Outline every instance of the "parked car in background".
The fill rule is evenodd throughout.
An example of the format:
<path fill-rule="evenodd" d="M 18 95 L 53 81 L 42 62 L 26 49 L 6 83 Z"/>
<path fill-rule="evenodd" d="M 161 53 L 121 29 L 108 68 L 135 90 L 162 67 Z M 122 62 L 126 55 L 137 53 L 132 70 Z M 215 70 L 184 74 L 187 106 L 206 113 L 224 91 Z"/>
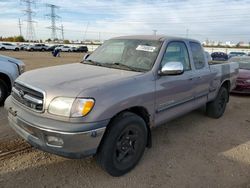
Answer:
<path fill-rule="evenodd" d="M 58 49 L 62 52 L 73 52 L 75 49 L 75 47 L 65 46 L 60 46 L 55 48 L 56 49 Z"/>
<path fill-rule="evenodd" d="M 29 45 L 24 48 L 25 50 L 30 51 L 47 51 L 47 50 L 49 47 L 44 44 L 35 44 L 33 45 Z"/>
<path fill-rule="evenodd" d="M 151 128 L 162 125 L 171 120 L 206 105 L 206 114 L 213 118 L 219 118 L 223 115 L 230 97 L 229 92 L 234 88 L 238 70 L 238 63 L 225 63 L 209 65 L 202 46 L 199 41 L 175 37 L 159 36 L 125 36 L 108 40 L 91 54 L 87 54 L 81 63 L 57 66 L 29 71 L 18 78 L 13 86 L 12 95 L 5 101 L 5 107 L 8 111 L 9 125 L 21 136 L 35 147 L 45 151 L 71 158 L 80 158 L 95 154 L 99 165 L 110 174 L 114 176 L 121 176 L 134 168 L 142 156 L 146 147 L 150 147 L 152 142 L 151 137 Z"/>
<path fill-rule="evenodd" d="M 234 57 L 229 60 L 232 62 L 238 62 L 239 64 L 239 73 L 236 82 L 236 88 L 231 92 L 233 93 L 237 93 L 250 94 L 250 57 L 248 56 L 244 57 Z"/>
<path fill-rule="evenodd" d="M 77 47 L 75 51 L 78 52 L 86 52 L 84 53 L 88 52 L 88 47 L 86 46 L 80 46 L 78 47 Z"/>
<path fill-rule="evenodd" d="M 246 56 L 248 55 L 244 52 L 230 52 L 228 55 L 229 59 L 236 56 Z"/>
<path fill-rule="evenodd" d="M 9 57 L 1 55 L 0 56 L 0 105 L 3 105 L 4 102 L 7 97 L 11 92 L 11 88 L 12 88 L 14 82 L 18 76 L 22 74 L 25 70 L 25 65 L 22 61 Z"/>
<path fill-rule="evenodd" d="M 0 43 L 0 50 L 8 50 L 19 51 L 19 47 L 16 45 L 9 43 Z"/>
<path fill-rule="evenodd" d="M 222 52 L 213 52 L 211 55 L 213 61 L 227 61 L 228 59 L 228 55 L 226 53 Z"/>
<path fill-rule="evenodd" d="M 21 50 L 25 50 L 26 47 L 30 45 L 28 44 L 23 44 L 19 46 L 20 51 Z"/>
<path fill-rule="evenodd" d="M 53 45 L 54 46 L 50 46 L 48 49 L 48 51 L 54 51 L 55 49 L 55 48 L 63 46 L 64 45 Z"/>

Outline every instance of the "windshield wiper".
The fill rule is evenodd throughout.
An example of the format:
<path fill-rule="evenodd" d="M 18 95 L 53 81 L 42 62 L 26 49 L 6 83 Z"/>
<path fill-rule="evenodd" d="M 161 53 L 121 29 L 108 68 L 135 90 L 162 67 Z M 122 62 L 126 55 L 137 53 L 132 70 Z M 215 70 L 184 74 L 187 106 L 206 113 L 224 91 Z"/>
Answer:
<path fill-rule="evenodd" d="M 104 63 L 104 65 L 107 65 L 111 67 L 115 67 L 124 68 L 131 71 L 142 72 L 142 69 L 137 68 L 126 65 L 121 63 L 116 62 L 114 63 Z"/>

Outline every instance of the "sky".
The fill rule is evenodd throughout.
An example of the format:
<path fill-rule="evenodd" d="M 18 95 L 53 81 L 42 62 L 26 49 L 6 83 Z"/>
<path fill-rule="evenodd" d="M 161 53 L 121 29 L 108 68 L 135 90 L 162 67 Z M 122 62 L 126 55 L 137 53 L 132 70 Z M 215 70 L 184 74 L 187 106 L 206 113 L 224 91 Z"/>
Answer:
<path fill-rule="evenodd" d="M 34 25 L 36 39 L 47 39 L 51 37 L 51 32 L 48 28 L 50 25 L 50 19 L 45 15 L 50 13 L 50 9 L 45 4 L 54 4 L 60 7 L 55 13 L 61 17 L 55 22 L 59 28 L 63 23 L 64 29 L 64 38 L 72 40 L 98 39 L 105 40 L 112 37 L 124 35 L 145 34 L 153 35 L 153 30 L 157 30 L 156 33 L 165 35 L 187 37 L 197 39 L 201 41 L 210 40 L 220 41 L 224 42 L 228 41 L 237 42 L 241 41 L 250 42 L 250 0 L 164 0 L 122 0 L 118 1 L 90 0 L 62 0 L 58 1 L 44 0 L 34 0 L 35 3 L 32 5 Z M 4 37 L 9 36 L 19 35 L 18 20 L 20 18 L 22 25 L 22 34 L 26 37 L 27 19 L 24 11 L 26 8 L 25 3 L 20 0 L 0 0 L 0 36 Z M 57 37 L 61 38 L 61 31 L 57 30 Z"/>

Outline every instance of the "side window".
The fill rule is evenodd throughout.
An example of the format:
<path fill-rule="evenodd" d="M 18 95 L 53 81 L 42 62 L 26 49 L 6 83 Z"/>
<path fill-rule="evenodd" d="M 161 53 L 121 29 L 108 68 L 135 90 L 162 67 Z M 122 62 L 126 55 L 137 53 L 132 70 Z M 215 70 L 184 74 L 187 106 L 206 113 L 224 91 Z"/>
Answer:
<path fill-rule="evenodd" d="M 193 57 L 193 61 L 196 69 L 201 69 L 205 67 L 205 62 L 206 64 L 205 60 L 204 53 L 200 44 L 199 43 L 191 42 L 190 41 L 190 45 Z"/>
<path fill-rule="evenodd" d="M 167 48 L 162 61 L 161 64 L 161 66 L 163 66 L 167 63 L 172 62 L 181 62 L 183 64 L 184 70 L 189 70 L 191 69 L 189 57 L 187 48 L 185 44 L 186 43 L 180 42 L 171 42 L 167 47 Z"/>

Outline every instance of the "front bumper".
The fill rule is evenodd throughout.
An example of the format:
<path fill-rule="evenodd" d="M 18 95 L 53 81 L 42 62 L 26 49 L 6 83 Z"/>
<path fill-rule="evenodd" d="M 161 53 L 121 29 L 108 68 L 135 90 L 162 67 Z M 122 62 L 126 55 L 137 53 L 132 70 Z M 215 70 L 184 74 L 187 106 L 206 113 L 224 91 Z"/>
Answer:
<path fill-rule="evenodd" d="M 35 115 L 34 117 L 28 119 L 25 115 L 25 110 L 22 109 L 17 105 L 12 102 L 11 97 L 6 100 L 5 106 L 8 111 L 8 115 L 9 125 L 22 137 L 29 143 L 33 146 L 44 151 L 51 153 L 69 158 L 81 158 L 95 154 L 100 143 L 106 128 L 108 121 L 104 121 L 100 122 L 92 123 L 95 129 L 91 130 L 85 130 L 83 131 L 79 130 L 75 131 L 55 130 L 49 128 L 37 123 L 40 122 Z M 73 128 L 75 124 L 71 123 L 68 123 L 68 126 Z M 54 125 L 56 123 L 60 124 L 62 122 L 55 120 L 49 120 L 54 121 Z M 88 127 L 92 127 L 89 124 L 88 122 Z M 84 123 L 82 123 L 82 127 L 84 127 Z M 22 113 L 18 112 L 22 111 Z"/>

